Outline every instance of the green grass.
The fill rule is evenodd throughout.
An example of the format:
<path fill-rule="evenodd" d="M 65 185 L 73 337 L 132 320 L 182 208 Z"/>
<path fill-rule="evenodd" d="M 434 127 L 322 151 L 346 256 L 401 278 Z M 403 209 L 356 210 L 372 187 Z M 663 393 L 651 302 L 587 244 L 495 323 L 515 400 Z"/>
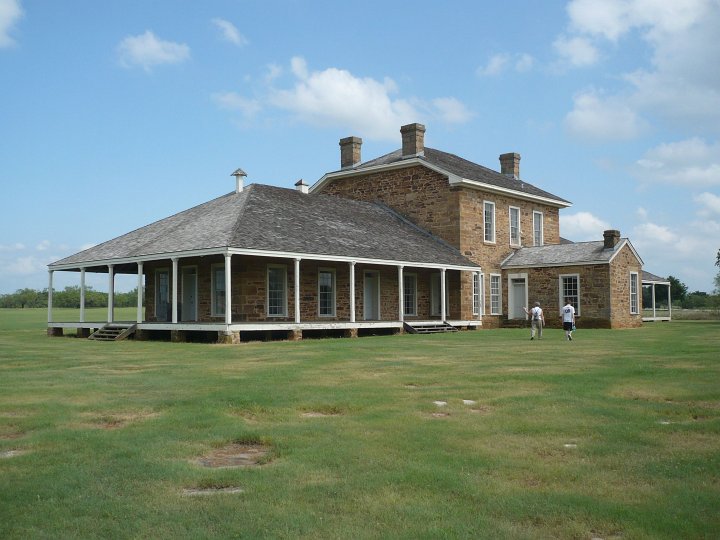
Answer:
<path fill-rule="evenodd" d="M 712 538 L 720 531 L 720 325 L 716 322 L 655 323 L 633 331 L 579 330 L 573 343 L 564 342 L 562 330 L 547 329 L 543 341 L 529 341 L 527 330 L 482 331 L 430 336 L 402 336 L 244 344 L 237 346 L 151 342 L 100 343 L 72 338 L 46 338 L 44 310 L 0 310 L 0 453 L 18 449 L 25 454 L 0 459 L 0 538 L 591 538 Z M 268 464 L 252 469 L 206 469 L 191 461 L 232 441 L 261 442 L 272 448 Z M 243 487 L 244 493 L 183 497 L 184 488 Z M 322 412 L 329 416 L 305 417 L 305 412 Z M 432 404 L 436 399 L 449 402 L 445 408 Z"/>

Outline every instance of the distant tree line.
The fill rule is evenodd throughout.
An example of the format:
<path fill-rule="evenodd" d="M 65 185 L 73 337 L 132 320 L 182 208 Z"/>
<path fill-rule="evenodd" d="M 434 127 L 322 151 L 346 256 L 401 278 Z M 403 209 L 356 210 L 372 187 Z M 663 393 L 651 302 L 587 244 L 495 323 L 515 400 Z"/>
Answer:
<path fill-rule="evenodd" d="M 674 276 L 669 276 L 668 280 L 670 283 L 671 295 L 673 306 L 688 309 L 718 309 L 720 306 L 720 291 L 717 287 L 713 294 L 701 291 L 688 292 L 688 287 L 684 283 Z M 720 275 L 720 271 L 715 279 L 717 284 Z M 720 251 L 718 256 L 720 257 Z"/>
<path fill-rule="evenodd" d="M 36 308 L 47 307 L 47 289 L 39 290 L 24 288 L 8 294 L 0 294 L 0 308 Z M 53 289 L 53 307 L 70 308 L 78 308 L 80 304 L 80 286 L 67 286 L 63 291 Z M 85 287 L 85 307 L 108 307 L 108 293 L 96 291 L 90 286 Z M 114 307 L 132 307 L 137 305 L 137 288 L 123 293 L 118 292 L 114 293 Z"/>

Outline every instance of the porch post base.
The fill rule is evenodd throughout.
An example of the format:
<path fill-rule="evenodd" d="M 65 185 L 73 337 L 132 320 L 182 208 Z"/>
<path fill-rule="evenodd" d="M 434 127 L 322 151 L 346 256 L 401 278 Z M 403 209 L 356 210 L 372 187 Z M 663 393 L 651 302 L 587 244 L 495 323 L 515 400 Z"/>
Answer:
<path fill-rule="evenodd" d="M 303 335 L 302 330 L 296 329 L 294 330 L 290 330 L 288 333 L 288 340 L 291 341 L 299 341 L 303 339 Z"/>
<path fill-rule="evenodd" d="M 218 334 L 218 343 L 223 344 L 240 344 L 240 332 L 229 332 L 219 331 Z"/>
<path fill-rule="evenodd" d="M 76 337 L 79 338 L 88 338 L 90 334 L 90 329 L 88 328 L 77 328 L 76 333 Z"/>
<path fill-rule="evenodd" d="M 63 328 L 62 328 L 51 327 L 47 329 L 47 335 L 51 337 L 59 337 L 63 336 Z"/>
<path fill-rule="evenodd" d="M 185 342 L 186 340 L 186 336 L 185 331 L 177 330 L 171 330 L 171 342 Z"/>
<path fill-rule="evenodd" d="M 401 335 L 405 333 L 405 331 L 403 327 L 398 327 L 400 328 L 394 328 L 392 333 L 394 334 L 392 335 Z"/>
<path fill-rule="evenodd" d="M 134 339 L 140 341 L 144 341 L 149 340 L 149 332 L 145 330 L 136 329 L 134 336 L 133 335 Z"/>
<path fill-rule="evenodd" d="M 358 329 L 356 328 L 352 328 L 350 329 L 346 329 L 344 332 L 344 337 L 351 338 L 357 338 L 358 336 Z"/>

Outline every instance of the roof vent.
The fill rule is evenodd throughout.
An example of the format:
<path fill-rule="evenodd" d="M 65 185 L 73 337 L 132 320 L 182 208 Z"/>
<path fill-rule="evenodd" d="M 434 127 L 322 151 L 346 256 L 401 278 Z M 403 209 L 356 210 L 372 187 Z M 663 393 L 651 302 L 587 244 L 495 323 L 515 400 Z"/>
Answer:
<path fill-rule="evenodd" d="M 307 194 L 309 190 L 309 186 L 302 178 L 295 183 L 296 190 L 304 194 Z"/>
<path fill-rule="evenodd" d="M 241 168 L 239 168 L 232 173 L 231 172 L 231 176 L 235 176 L 236 180 L 236 193 L 242 192 L 244 188 L 244 178 L 248 176 Z"/>

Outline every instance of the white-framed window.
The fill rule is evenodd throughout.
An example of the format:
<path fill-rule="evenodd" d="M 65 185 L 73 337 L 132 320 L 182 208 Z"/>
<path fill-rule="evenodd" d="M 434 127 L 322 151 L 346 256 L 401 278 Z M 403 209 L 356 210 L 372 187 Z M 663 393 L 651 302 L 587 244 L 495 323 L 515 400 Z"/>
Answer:
<path fill-rule="evenodd" d="M 638 272 L 630 272 L 630 314 L 639 314 L 638 291 Z"/>
<path fill-rule="evenodd" d="M 538 211 L 533 211 L 533 246 L 542 246 L 544 243 L 544 234 L 543 213 Z"/>
<path fill-rule="evenodd" d="M 563 307 L 568 299 L 571 305 L 575 308 L 575 316 L 581 316 L 579 299 L 580 294 L 580 279 L 579 274 L 568 274 L 559 276 L 559 305 Z"/>
<path fill-rule="evenodd" d="M 170 272 L 168 268 L 158 268 L 155 272 L 155 316 L 158 321 L 167 321 L 171 319 L 170 310 L 171 303 L 170 300 Z"/>
<path fill-rule="evenodd" d="M 491 315 L 498 315 L 502 314 L 501 295 L 501 274 L 490 274 L 490 291 Z"/>
<path fill-rule="evenodd" d="M 483 205 L 484 223 L 484 241 L 488 243 L 495 243 L 495 203 L 488 201 L 484 201 Z"/>
<path fill-rule="evenodd" d="M 520 246 L 521 242 L 520 219 L 520 208 L 510 206 L 509 209 L 510 240 L 510 246 Z"/>
<path fill-rule="evenodd" d="M 486 312 L 485 289 L 486 291 L 485 284 L 485 274 L 480 272 L 480 314 L 484 316 Z"/>
<path fill-rule="evenodd" d="M 287 316 L 287 267 L 284 265 L 268 265 L 267 270 L 267 315 L 270 317 L 282 317 Z"/>
<path fill-rule="evenodd" d="M 417 274 L 411 273 L 403 273 L 403 306 L 404 314 L 408 316 L 417 316 Z"/>
<path fill-rule="evenodd" d="M 473 310 L 473 315 L 479 315 L 481 308 L 481 280 L 482 278 L 480 272 L 476 272 L 472 274 L 473 286 L 472 285 Z"/>
<path fill-rule="evenodd" d="M 225 295 L 226 291 L 225 282 L 225 267 L 223 263 L 220 263 L 211 265 L 211 316 L 215 316 L 219 317 L 225 315 Z"/>
<path fill-rule="evenodd" d="M 334 269 L 325 269 L 321 268 L 318 272 L 318 296 L 319 316 L 333 317 L 336 313 L 336 273 Z"/>

